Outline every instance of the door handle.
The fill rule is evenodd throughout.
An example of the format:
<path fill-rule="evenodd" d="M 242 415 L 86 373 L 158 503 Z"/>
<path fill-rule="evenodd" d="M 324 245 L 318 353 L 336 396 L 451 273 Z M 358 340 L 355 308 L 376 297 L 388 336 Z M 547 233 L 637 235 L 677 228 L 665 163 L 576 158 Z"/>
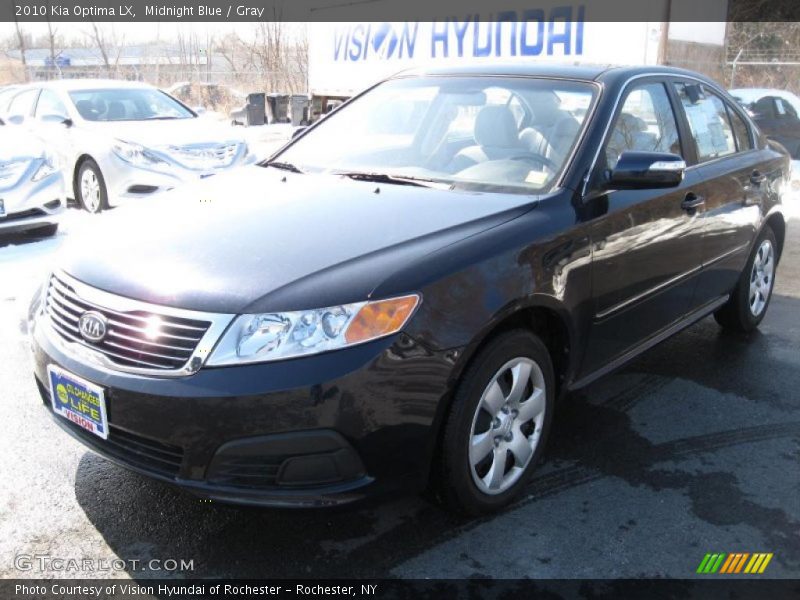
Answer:
<path fill-rule="evenodd" d="M 750 177 L 750 182 L 757 186 L 766 180 L 766 176 L 759 171 L 754 169 Z"/>
<path fill-rule="evenodd" d="M 695 209 L 705 204 L 705 197 L 699 196 L 692 192 L 688 192 L 685 197 L 681 204 L 681 208 L 685 210 L 690 211 Z"/>

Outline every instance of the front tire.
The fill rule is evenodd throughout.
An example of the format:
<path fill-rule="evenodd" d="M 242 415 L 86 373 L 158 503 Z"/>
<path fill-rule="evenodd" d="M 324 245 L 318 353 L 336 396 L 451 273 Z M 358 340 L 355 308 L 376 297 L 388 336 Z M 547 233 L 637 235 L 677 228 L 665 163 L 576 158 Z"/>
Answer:
<path fill-rule="evenodd" d="M 766 314 L 774 287 L 778 255 L 778 246 L 774 233 L 770 227 L 766 225 L 757 239 L 753 249 L 739 280 L 728 302 L 714 314 L 716 321 L 726 330 L 746 333 L 756 329 Z"/>
<path fill-rule="evenodd" d="M 96 162 L 92 159 L 86 159 L 81 165 L 78 173 L 77 182 L 77 194 L 80 205 L 87 211 L 91 213 L 98 213 L 109 208 L 108 200 L 107 189 L 102 173 Z"/>
<path fill-rule="evenodd" d="M 554 375 L 552 363 L 548 350 L 539 338 L 527 330 L 515 330 L 501 335 L 489 343 L 476 357 L 459 384 L 444 426 L 444 435 L 433 482 L 438 498 L 449 508 L 462 514 L 479 515 L 499 510 L 514 501 L 524 488 L 542 454 L 552 420 L 554 401 Z"/>

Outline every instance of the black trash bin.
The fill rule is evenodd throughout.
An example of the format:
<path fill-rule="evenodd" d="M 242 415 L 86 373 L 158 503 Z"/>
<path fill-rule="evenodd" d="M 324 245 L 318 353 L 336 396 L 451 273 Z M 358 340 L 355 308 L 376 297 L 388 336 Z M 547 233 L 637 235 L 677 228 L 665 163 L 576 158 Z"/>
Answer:
<path fill-rule="evenodd" d="M 264 125 L 266 121 L 266 112 L 265 93 L 252 93 L 247 96 L 246 118 L 248 126 Z"/>
<path fill-rule="evenodd" d="M 296 94 L 291 96 L 290 103 L 290 115 L 291 123 L 296 126 L 305 126 L 309 124 L 307 116 L 310 102 L 309 96 Z"/>
<path fill-rule="evenodd" d="M 291 123 L 289 112 L 290 106 L 290 96 L 287 94 L 275 93 L 271 93 L 267 95 L 269 123 Z"/>

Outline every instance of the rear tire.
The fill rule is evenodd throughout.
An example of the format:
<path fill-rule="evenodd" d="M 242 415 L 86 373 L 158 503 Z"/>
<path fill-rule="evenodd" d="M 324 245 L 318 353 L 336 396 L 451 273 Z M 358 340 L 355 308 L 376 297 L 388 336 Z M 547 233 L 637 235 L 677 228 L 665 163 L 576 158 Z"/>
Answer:
<path fill-rule="evenodd" d="M 728 302 L 714 314 L 716 321 L 726 330 L 745 333 L 750 332 L 757 328 L 767 312 L 774 287 L 778 256 L 778 247 L 775 235 L 770 227 L 766 226 L 758 237 L 738 282 Z"/>
<path fill-rule="evenodd" d="M 434 470 L 433 487 L 440 502 L 455 512 L 470 515 L 479 515 L 499 510 L 514 501 L 524 489 L 543 452 L 552 420 L 555 393 L 553 366 L 548 350 L 539 338 L 529 331 L 520 329 L 501 334 L 480 351 L 461 379 L 444 425 L 442 446 Z"/>
<path fill-rule="evenodd" d="M 106 185 L 101 171 L 95 160 L 88 158 L 82 163 L 78 172 L 76 191 L 77 198 L 81 206 L 87 211 L 91 213 L 98 213 L 109 208 L 107 190 Z"/>

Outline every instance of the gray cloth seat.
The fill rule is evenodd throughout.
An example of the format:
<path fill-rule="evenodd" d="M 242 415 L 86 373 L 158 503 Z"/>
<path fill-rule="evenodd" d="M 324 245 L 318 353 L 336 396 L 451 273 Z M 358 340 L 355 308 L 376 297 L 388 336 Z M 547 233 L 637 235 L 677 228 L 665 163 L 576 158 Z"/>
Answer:
<path fill-rule="evenodd" d="M 557 122 L 551 127 L 547 128 L 543 131 L 535 127 L 525 128 L 520 134 L 520 143 L 526 151 L 546 157 L 556 164 L 561 164 L 569 151 L 578 133 L 579 125 L 575 119 L 570 116 Z"/>
<path fill-rule="evenodd" d="M 558 98 L 553 94 L 547 93 L 538 96 L 533 107 L 535 121 L 531 126 L 524 129 L 519 136 L 520 142 L 526 151 L 543 156 L 558 164 L 564 161 L 578 133 L 580 126 L 577 120 L 568 112 L 560 108 Z"/>
<path fill-rule="evenodd" d="M 108 105 L 108 111 L 107 109 L 106 119 L 111 120 L 120 120 L 125 118 L 126 114 L 125 107 L 123 103 L 119 101 L 111 101 Z"/>
<path fill-rule="evenodd" d="M 450 162 L 449 171 L 455 173 L 480 163 L 488 161 L 512 158 L 521 154 L 522 150 L 518 135 L 516 120 L 511 110 L 506 105 L 491 105 L 482 107 L 476 116 L 473 136 L 476 144 L 465 148 L 458 152 Z"/>

